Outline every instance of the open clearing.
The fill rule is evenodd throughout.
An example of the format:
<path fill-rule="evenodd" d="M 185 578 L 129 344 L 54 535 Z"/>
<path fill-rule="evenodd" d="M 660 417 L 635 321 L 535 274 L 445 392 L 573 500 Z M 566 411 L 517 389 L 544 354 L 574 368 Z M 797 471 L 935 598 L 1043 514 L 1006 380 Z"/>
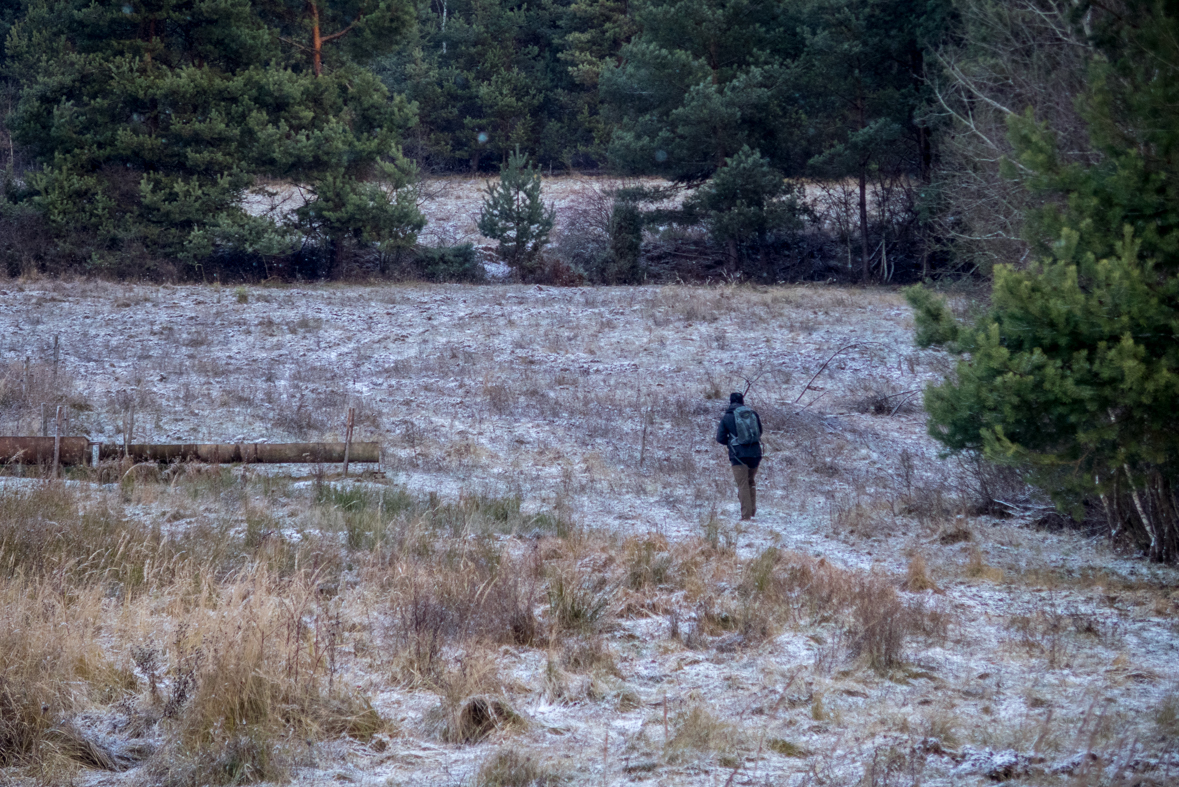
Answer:
<path fill-rule="evenodd" d="M 196 784 L 257 777 L 300 784 L 426 785 L 623 784 L 681 785 L 1168 784 L 1179 776 L 1179 572 L 1114 552 L 1101 537 L 1032 528 L 1036 509 L 1001 518 L 977 512 L 979 475 L 926 437 L 919 390 L 951 368 L 944 353 L 913 348 L 911 312 L 896 291 L 805 287 L 544 288 L 519 286 L 271 287 L 130 286 L 91 282 L 0 282 L 0 434 L 39 434 L 41 401 L 68 403 L 74 432 L 119 443 L 134 411 L 134 442 L 281 442 L 340 438 L 348 406 L 357 408 L 356 439 L 383 443 L 384 470 L 342 480 L 337 468 L 97 467 L 56 485 L 13 473 L 0 478 L 0 653 L 5 660 L 0 745 L 22 749 L 0 780 L 87 785 Z M 741 524 L 725 452 L 712 438 L 729 393 L 746 384 L 767 431 L 756 521 Z M 1004 500 L 1023 491 L 1008 479 L 987 477 Z"/>

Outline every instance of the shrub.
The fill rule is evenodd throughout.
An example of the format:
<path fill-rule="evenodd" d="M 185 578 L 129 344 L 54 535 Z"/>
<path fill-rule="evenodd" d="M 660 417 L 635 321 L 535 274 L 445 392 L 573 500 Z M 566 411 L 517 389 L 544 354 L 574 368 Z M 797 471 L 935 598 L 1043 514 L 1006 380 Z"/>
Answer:
<path fill-rule="evenodd" d="M 735 752 L 742 747 L 743 742 L 736 727 L 721 720 L 699 705 L 694 705 L 675 719 L 675 730 L 666 744 L 666 751 L 668 759 L 673 762 L 682 762 L 690 753 L 707 754 L 726 752 Z"/>
<path fill-rule="evenodd" d="M 550 615 L 555 624 L 562 629 L 584 633 L 593 633 L 605 622 L 612 598 L 605 576 L 581 574 L 575 571 L 558 571 L 550 579 L 548 594 Z"/>
<path fill-rule="evenodd" d="M 602 284 L 636 284 L 643 280 L 644 272 L 641 262 L 641 251 L 644 222 L 638 205 L 633 202 L 616 200 L 611 212 L 609 229 L 610 235 L 609 261 L 602 267 L 601 276 Z"/>
<path fill-rule="evenodd" d="M 864 655 L 872 668 L 882 673 L 902 663 L 904 645 L 912 627 L 912 615 L 910 609 L 904 605 L 891 585 L 879 579 L 871 578 L 862 582 L 854 594 L 853 625 L 850 633 L 853 652 Z"/>
<path fill-rule="evenodd" d="M 478 259 L 473 244 L 465 243 L 456 246 L 442 247 L 423 247 L 418 250 L 417 266 L 422 277 L 428 281 L 444 282 L 480 283 L 486 281 L 486 271 Z"/>
<path fill-rule="evenodd" d="M 1176 146 L 1179 14 L 1165 4 L 1142 3 L 1125 15 L 1104 21 L 1100 42 L 1107 50 L 1094 57 L 1082 111 L 1096 154 L 1086 163 L 1072 162 L 1060 149 L 1060 134 L 1028 113 L 1009 118 L 1010 137 L 1027 190 L 1045 196 L 1044 205 L 1028 217 L 1027 236 L 1036 239 L 1037 260 L 1026 268 L 996 267 L 990 310 L 970 325 L 954 326 L 945 308 L 926 293 L 912 292 L 920 341 L 950 341 L 949 349 L 962 356 L 952 377 L 926 391 L 930 433 L 952 451 L 981 451 L 991 462 L 1033 468 L 1039 485 L 1052 491 L 1056 504 L 1079 519 L 1087 499 L 1103 500 L 1111 537 L 1127 538 L 1155 561 L 1179 562 L 1179 444 L 1179 358 L 1173 327 L 1179 319 L 1179 220 L 1170 186 L 1176 175 L 1176 162 L 1155 152 Z"/>

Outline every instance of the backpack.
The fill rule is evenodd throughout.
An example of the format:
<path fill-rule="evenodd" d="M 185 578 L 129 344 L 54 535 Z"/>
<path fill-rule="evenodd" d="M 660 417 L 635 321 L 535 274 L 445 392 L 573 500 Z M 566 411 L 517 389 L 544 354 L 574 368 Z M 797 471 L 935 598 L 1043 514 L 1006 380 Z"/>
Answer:
<path fill-rule="evenodd" d="M 730 433 L 729 442 L 732 446 L 757 444 L 760 440 L 761 430 L 756 413 L 751 409 L 742 405 L 734 409 L 733 414 L 736 426 L 734 433 Z"/>

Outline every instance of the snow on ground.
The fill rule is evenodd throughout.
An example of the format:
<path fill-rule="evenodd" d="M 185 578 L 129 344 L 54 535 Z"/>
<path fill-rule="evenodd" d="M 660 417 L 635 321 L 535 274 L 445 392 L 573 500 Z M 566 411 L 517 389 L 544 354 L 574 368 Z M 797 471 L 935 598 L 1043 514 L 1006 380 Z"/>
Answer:
<path fill-rule="evenodd" d="M 839 643 L 796 628 L 756 648 L 688 649 L 670 642 L 662 615 L 626 619 L 610 637 L 621 678 L 636 701 L 553 703 L 542 690 L 545 653 L 505 647 L 500 664 L 523 688 L 514 700 L 532 724 L 513 741 L 556 762 L 575 784 L 909 784 L 1064 783 L 1078 772 L 1159 785 L 1179 773 L 1179 755 L 1161 720 L 1179 685 L 1179 574 L 1111 550 L 1102 539 L 1031 529 L 1030 516 L 927 523 L 897 507 L 903 492 L 954 496 L 969 484 L 970 474 L 927 437 L 917 391 L 951 367 L 942 353 L 912 347 L 910 312 L 897 292 L 813 287 L 554 288 L 531 286 L 277 286 L 236 291 L 200 286 L 130 286 L 91 282 L 0 282 L 0 365 L 49 360 L 59 339 L 62 366 L 89 407 L 73 425 L 96 440 L 118 442 L 131 404 L 136 408 L 134 442 L 235 442 L 339 439 L 349 405 L 358 408 L 357 439 L 382 442 L 385 477 L 364 481 L 453 498 L 468 492 L 520 495 L 527 510 L 560 507 L 585 527 L 683 541 L 708 529 L 748 558 L 773 545 L 883 577 L 903 576 L 913 555 L 922 555 L 939 590 L 915 594 L 950 621 L 946 637 L 910 645 L 906 667 L 883 676 L 843 658 Z M 423 715 L 436 698 L 383 684 L 357 660 L 350 674 L 405 734 L 377 747 L 346 740 L 318 747 L 296 784 L 469 784 L 492 744 L 453 747 L 426 733 Z M 712 437 L 729 392 L 746 387 L 768 430 L 756 521 L 740 524 L 726 458 Z M 740 729 L 748 743 L 740 760 L 660 759 L 665 707 L 674 714 L 700 703 Z M 863 413 L 857 403 L 881 391 L 901 407 L 892 415 Z M 132 776 L 92 773 L 81 784 L 124 784 Z M 0 415 L 0 432 L 34 429 Z"/>

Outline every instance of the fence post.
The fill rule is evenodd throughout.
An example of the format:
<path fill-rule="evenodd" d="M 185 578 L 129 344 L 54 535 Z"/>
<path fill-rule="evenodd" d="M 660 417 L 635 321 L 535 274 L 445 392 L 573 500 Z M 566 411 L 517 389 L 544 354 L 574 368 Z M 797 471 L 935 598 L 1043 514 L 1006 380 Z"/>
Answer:
<path fill-rule="evenodd" d="M 58 472 L 60 453 L 60 443 L 62 428 L 62 406 L 58 405 L 56 411 L 56 417 L 54 443 L 54 449 L 52 475 L 55 480 L 58 476 Z"/>
<path fill-rule="evenodd" d="M 348 478 L 349 467 L 350 445 L 352 440 L 354 423 L 354 408 L 349 407 L 346 423 L 345 444 L 343 470 L 343 477 Z"/>

